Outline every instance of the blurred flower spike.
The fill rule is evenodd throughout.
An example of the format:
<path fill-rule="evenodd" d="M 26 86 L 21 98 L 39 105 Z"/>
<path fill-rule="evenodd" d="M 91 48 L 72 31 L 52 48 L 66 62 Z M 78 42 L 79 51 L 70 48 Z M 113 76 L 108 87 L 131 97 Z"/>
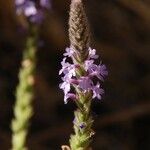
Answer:
<path fill-rule="evenodd" d="M 22 14 L 29 19 L 30 22 L 33 23 L 39 24 L 43 21 L 44 17 L 44 10 L 49 9 L 51 8 L 51 4 L 50 0 L 15 0 L 15 4 L 16 10 L 17 15 L 22 15 Z"/>

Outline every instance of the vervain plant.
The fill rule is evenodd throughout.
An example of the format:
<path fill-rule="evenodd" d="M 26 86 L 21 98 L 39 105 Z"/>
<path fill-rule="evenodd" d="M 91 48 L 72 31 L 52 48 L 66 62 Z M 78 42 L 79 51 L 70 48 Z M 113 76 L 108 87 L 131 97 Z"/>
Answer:
<path fill-rule="evenodd" d="M 91 114 L 91 107 L 92 99 L 96 98 L 100 100 L 103 93 L 104 95 L 104 91 L 101 87 L 101 83 L 105 80 L 104 79 L 108 74 L 105 64 L 104 66 L 101 61 L 99 65 L 95 64 L 95 60 L 99 57 L 96 53 L 96 50 L 90 47 L 90 35 L 89 28 L 87 20 L 82 1 L 80 0 L 72 0 L 70 10 L 69 27 L 69 31 L 70 47 L 65 50 L 67 51 L 63 54 L 64 56 L 62 63 L 61 61 L 62 68 L 59 72 L 59 75 L 63 74 L 62 78 L 63 82 L 60 85 L 60 89 L 64 90 L 64 101 L 66 105 L 69 99 L 74 101 L 77 105 L 77 109 L 74 113 L 75 118 L 73 122 L 74 128 L 74 133 L 70 139 L 70 147 L 66 146 L 61 147 L 63 150 L 67 149 L 76 150 L 90 150 L 90 144 L 92 140 L 94 133 L 95 133 L 92 128 L 93 122 L 94 121 Z"/>

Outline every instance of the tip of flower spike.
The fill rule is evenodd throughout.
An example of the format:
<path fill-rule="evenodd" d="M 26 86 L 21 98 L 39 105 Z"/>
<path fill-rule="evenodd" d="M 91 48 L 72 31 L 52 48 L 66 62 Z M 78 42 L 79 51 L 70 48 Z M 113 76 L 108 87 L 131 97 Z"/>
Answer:
<path fill-rule="evenodd" d="M 81 3 L 81 0 L 72 0 L 72 2 L 77 3 Z"/>
<path fill-rule="evenodd" d="M 82 0 L 72 0 L 72 3 L 77 4 L 82 3 Z"/>

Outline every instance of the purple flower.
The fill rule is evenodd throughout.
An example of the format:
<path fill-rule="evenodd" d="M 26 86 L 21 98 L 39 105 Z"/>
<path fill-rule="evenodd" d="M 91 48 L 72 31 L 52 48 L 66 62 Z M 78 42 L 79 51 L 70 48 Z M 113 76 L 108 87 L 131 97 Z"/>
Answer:
<path fill-rule="evenodd" d="M 51 8 L 51 5 L 50 0 L 40 0 L 40 6 L 45 8 L 49 8 L 47 9 Z"/>
<path fill-rule="evenodd" d="M 91 79 L 88 77 L 82 77 L 79 79 L 79 83 L 78 87 L 80 88 L 85 92 L 89 91 L 92 87 L 93 83 Z"/>
<path fill-rule="evenodd" d="M 30 1 L 27 3 L 25 3 L 24 8 L 24 12 L 25 16 L 29 17 L 37 14 L 37 10 L 34 2 Z"/>
<path fill-rule="evenodd" d="M 68 67 L 68 73 L 64 76 L 68 76 L 70 78 L 74 76 L 76 76 L 75 67 L 76 69 L 75 65 L 70 65 L 72 66 Z"/>
<path fill-rule="evenodd" d="M 59 75 L 63 73 L 65 73 L 63 74 L 69 78 L 74 77 L 72 76 L 76 76 L 76 71 L 75 73 L 76 65 L 68 63 L 67 61 L 66 63 L 66 56 L 61 63 L 62 67 L 63 68 L 59 71 Z"/>
<path fill-rule="evenodd" d="M 93 93 L 93 94 L 92 98 L 96 98 L 97 97 L 99 99 L 101 99 L 101 95 L 104 94 L 104 91 L 101 87 L 100 89 L 100 84 L 99 81 L 95 87 L 94 85 L 92 89 Z"/>
<path fill-rule="evenodd" d="M 19 15 L 24 14 L 32 23 L 41 24 L 42 21 L 44 17 L 44 14 L 43 9 L 46 8 L 50 8 L 50 4 L 49 0 L 40 0 L 39 3 L 40 3 L 40 7 L 37 7 L 37 2 L 39 1 L 34 0 L 15 0 L 16 9 L 16 13 Z"/>
<path fill-rule="evenodd" d="M 87 72 L 94 64 L 93 65 L 94 61 L 95 60 L 86 60 L 84 63 L 84 68 Z"/>
<path fill-rule="evenodd" d="M 35 2 L 28 0 L 17 0 L 15 1 L 16 7 L 16 13 L 19 15 L 23 13 L 26 17 L 29 17 L 36 14 L 37 12 L 36 5 L 35 7 Z"/>
<path fill-rule="evenodd" d="M 96 59 L 100 56 L 96 55 L 96 50 L 94 49 L 89 48 L 88 52 L 89 50 L 89 60 L 91 58 L 92 59 Z"/>
<path fill-rule="evenodd" d="M 95 76 L 98 78 L 102 81 L 104 81 L 104 77 L 108 75 L 108 72 L 105 65 L 103 65 L 99 64 L 101 65 L 91 64 L 88 69 L 89 73 L 89 76 L 92 76 L 90 77 Z"/>
<path fill-rule="evenodd" d="M 100 64 L 99 66 L 98 64 L 98 68 L 99 74 L 103 77 L 104 77 L 108 75 L 108 72 L 106 66 L 104 64 Z"/>
<path fill-rule="evenodd" d="M 64 60 L 61 62 L 62 68 L 59 72 L 59 75 L 63 73 L 65 74 L 68 73 L 68 67 L 72 66 L 71 65 L 70 63 L 66 62 L 66 57 L 62 59 Z"/>
<path fill-rule="evenodd" d="M 67 81 L 65 81 L 59 85 L 60 89 L 62 89 L 63 90 L 65 95 L 69 92 L 71 88 L 70 87 L 70 82 L 66 80 Z"/>
<path fill-rule="evenodd" d="M 62 54 L 65 56 L 72 57 L 74 53 L 74 50 L 71 48 L 66 48 L 66 53 Z"/>
<path fill-rule="evenodd" d="M 105 65 L 100 63 L 101 64 L 97 65 L 94 62 L 94 60 L 98 58 L 98 55 L 96 55 L 96 50 L 94 49 L 89 48 L 88 50 L 89 54 L 87 60 L 85 60 L 83 64 L 71 64 L 65 60 L 67 60 L 67 57 L 71 57 L 73 61 L 73 57 L 72 57 L 76 52 L 71 48 L 66 48 L 66 52 L 64 54 L 65 58 L 64 56 L 62 63 L 61 61 L 62 68 L 59 72 L 59 75 L 63 74 L 63 79 L 62 77 L 63 82 L 64 83 L 60 84 L 60 88 L 64 91 L 64 100 L 66 104 L 69 98 L 74 99 L 72 98 L 76 96 L 76 94 L 72 93 L 74 95 L 70 95 L 70 93 L 71 87 L 76 90 L 77 89 L 79 89 L 85 93 L 91 91 L 93 95 L 92 96 L 93 100 L 95 98 L 101 99 L 101 97 L 104 92 L 104 90 L 100 87 L 100 83 L 98 81 L 96 85 L 94 84 L 93 77 L 98 77 L 94 79 L 94 80 L 98 79 L 102 81 L 104 81 L 104 77 L 108 75 L 108 72 Z M 81 70 L 79 69 L 83 69 L 85 73 L 84 76 L 79 76 L 77 73 L 76 75 L 76 71 Z"/>
<path fill-rule="evenodd" d="M 67 104 L 68 103 L 68 99 L 76 100 L 74 99 L 76 99 L 76 95 L 72 93 L 67 93 L 66 95 L 65 93 L 64 99 L 64 103 Z"/>

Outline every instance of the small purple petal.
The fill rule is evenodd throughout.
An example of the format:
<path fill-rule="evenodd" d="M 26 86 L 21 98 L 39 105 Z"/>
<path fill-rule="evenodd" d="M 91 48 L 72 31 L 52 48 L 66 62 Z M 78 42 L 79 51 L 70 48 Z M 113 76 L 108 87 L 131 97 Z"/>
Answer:
<path fill-rule="evenodd" d="M 62 54 L 65 56 L 72 57 L 74 53 L 74 50 L 71 48 L 66 48 L 66 53 Z"/>
<path fill-rule="evenodd" d="M 66 61 L 66 56 L 61 63 L 62 67 L 63 68 L 59 71 L 59 75 L 63 73 L 65 73 L 63 74 L 69 78 L 74 77 L 72 76 L 76 76 L 76 68 L 77 66 L 73 64 L 71 64 L 67 62 Z"/>
<path fill-rule="evenodd" d="M 64 99 L 64 103 L 67 104 L 68 103 L 68 99 L 76 100 L 74 99 L 76 99 L 76 95 L 72 93 L 67 93 L 66 95 L 65 93 Z"/>
<path fill-rule="evenodd" d="M 70 91 L 70 83 L 69 82 L 65 82 L 65 81 L 59 85 L 60 89 L 62 89 L 63 90 L 65 95 Z"/>
<path fill-rule="evenodd" d="M 99 73 L 104 77 L 108 75 L 108 72 L 106 67 L 103 63 L 103 65 L 99 65 L 98 67 L 99 69 Z"/>
<path fill-rule="evenodd" d="M 96 83 L 98 84 L 95 86 L 94 85 L 92 89 L 93 93 L 93 97 L 91 98 L 95 98 L 98 97 L 96 98 L 101 99 L 101 95 L 104 94 L 104 90 L 101 88 L 100 87 L 100 83 Z"/>
<path fill-rule="evenodd" d="M 104 77 L 108 75 L 108 72 L 105 65 L 98 65 L 98 66 L 95 64 L 91 64 L 93 65 L 90 65 L 88 69 L 89 73 L 89 76 L 92 76 L 90 77 L 95 76 L 98 78 L 102 81 L 104 81 Z"/>
<path fill-rule="evenodd" d="M 100 56 L 96 55 L 96 50 L 94 49 L 89 48 L 89 58 L 96 59 Z"/>
<path fill-rule="evenodd" d="M 84 67 L 87 72 L 93 65 L 94 61 L 94 60 L 86 60 L 84 64 Z"/>
<path fill-rule="evenodd" d="M 92 80 L 88 77 L 81 77 L 79 80 L 79 86 L 78 84 L 79 88 L 80 88 L 85 92 L 91 89 L 93 84 Z"/>
<path fill-rule="evenodd" d="M 65 74 L 68 73 L 68 68 L 71 64 L 70 65 L 67 61 L 66 63 L 66 57 L 62 59 L 64 60 L 61 62 L 62 68 L 59 72 L 59 75 L 63 73 Z"/>

